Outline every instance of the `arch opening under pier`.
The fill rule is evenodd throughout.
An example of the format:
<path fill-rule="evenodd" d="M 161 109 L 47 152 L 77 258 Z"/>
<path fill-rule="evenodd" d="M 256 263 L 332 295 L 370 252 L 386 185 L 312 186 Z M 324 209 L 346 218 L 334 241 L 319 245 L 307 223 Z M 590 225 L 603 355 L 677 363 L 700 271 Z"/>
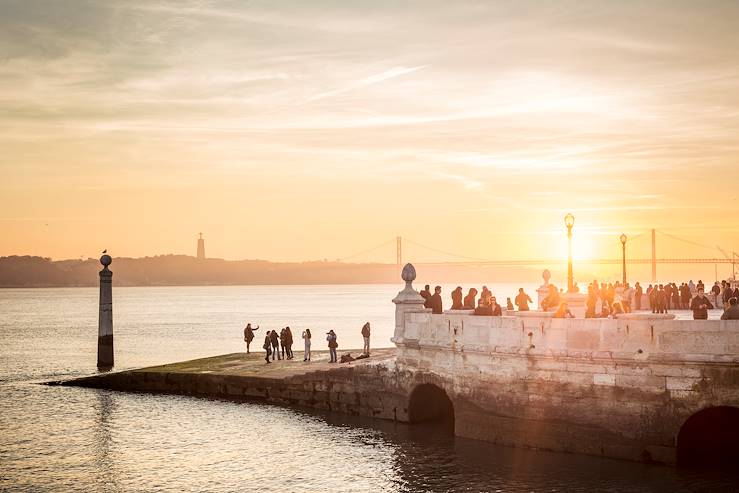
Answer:
<path fill-rule="evenodd" d="M 718 406 L 702 410 L 688 418 L 679 431 L 677 442 L 677 466 L 682 467 L 704 467 L 726 469 L 735 469 L 739 462 L 739 408 L 728 406 Z"/>
<path fill-rule="evenodd" d="M 437 423 L 452 433 L 454 432 L 454 407 L 452 401 L 444 390 L 436 385 L 432 384 L 422 384 L 415 387 L 410 395 L 408 413 L 410 423 L 426 423 L 430 422 Z"/>

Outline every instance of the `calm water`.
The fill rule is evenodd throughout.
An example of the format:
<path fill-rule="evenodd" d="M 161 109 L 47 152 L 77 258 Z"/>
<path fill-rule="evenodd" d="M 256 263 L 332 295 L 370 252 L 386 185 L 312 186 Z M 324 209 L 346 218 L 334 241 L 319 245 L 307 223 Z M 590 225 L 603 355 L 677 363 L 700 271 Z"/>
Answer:
<path fill-rule="evenodd" d="M 45 491 L 465 491 L 733 491 L 738 487 L 733 478 L 719 475 L 687 473 L 668 468 L 589 457 L 518 450 L 445 436 L 432 429 L 255 404 L 234 403 L 184 397 L 118 393 L 85 389 L 43 386 L 39 382 L 95 373 L 97 289 L 73 288 L 69 289 L 0 290 L 0 491 Z M 393 305 L 389 302 L 401 286 L 212 287 L 116 288 L 114 311 L 117 370 L 243 350 L 242 329 L 247 320 L 273 329 L 288 325 L 299 330 L 308 326 L 318 334 L 331 328 L 337 330 L 342 349 L 361 346 L 360 326 L 369 319 L 372 323 L 374 345 L 388 347 L 393 325 Z M 494 286 L 499 300 L 515 292 L 512 286 Z"/>

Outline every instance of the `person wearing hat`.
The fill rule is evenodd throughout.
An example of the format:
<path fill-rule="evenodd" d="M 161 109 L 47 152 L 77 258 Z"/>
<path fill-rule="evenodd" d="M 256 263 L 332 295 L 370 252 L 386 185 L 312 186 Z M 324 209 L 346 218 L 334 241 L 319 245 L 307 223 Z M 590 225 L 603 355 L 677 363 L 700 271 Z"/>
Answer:
<path fill-rule="evenodd" d="M 328 345 L 330 353 L 330 359 L 329 363 L 337 363 L 337 354 L 336 350 L 338 346 L 337 341 L 337 337 L 332 328 L 327 334 L 326 340 L 328 341 Z"/>

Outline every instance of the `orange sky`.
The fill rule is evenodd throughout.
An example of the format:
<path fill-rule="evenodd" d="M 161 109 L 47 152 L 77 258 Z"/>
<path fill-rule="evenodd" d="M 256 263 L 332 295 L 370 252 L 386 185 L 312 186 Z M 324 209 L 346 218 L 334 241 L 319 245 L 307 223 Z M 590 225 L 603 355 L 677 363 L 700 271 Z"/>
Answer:
<path fill-rule="evenodd" d="M 29 254 L 65 258 L 95 256 L 105 247 L 120 257 L 193 252 L 198 231 L 206 235 L 208 256 L 278 260 L 339 259 L 400 235 L 445 251 L 492 259 L 563 257 L 565 250 L 562 217 L 570 210 L 576 215 L 576 249 L 579 256 L 619 257 L 619 233 L 634 236 L 633 255 L 649 257 L 649 229 L 653 227 L 703 246 L 661 237 L 659 256 L 721 256 L 714 246 L 739 250 L 737 187 L 739 183 L 739 5 L 735 2 L 403 2 L 141 2 L 4 2 L 0 8 L 0 227 L 0 255 Z M 454 259 L 406 244 L 406 258 L 419 261 Z M 393 243 L 352 260 L 395 261 Z"/>

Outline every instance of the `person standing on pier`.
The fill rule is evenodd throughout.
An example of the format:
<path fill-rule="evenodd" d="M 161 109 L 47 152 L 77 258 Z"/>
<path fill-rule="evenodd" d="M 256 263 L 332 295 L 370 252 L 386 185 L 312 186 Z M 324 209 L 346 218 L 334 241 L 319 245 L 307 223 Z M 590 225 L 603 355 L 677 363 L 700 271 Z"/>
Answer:
<path fill-rule="evenodd" d="M 634 306 L 635 310 L 641 310 L 641 306 L 643 291 L 642 287 L 638 281 L 637 281 L 635 285 L 635 291 Z"/>
<path fill-rule="evenodd" d="M 302 332 L 302 337 L 304 341 L 304 362 L 310 361 L 311 357 L 311 333 L 309 328 Z"/>
<path fill-rule="evenodd" d="M 270 363 L 270 355 L 272 354 L 271 349 L 271 332 L 268 331 L 265 336 L 265 340 L 263 345 L 263 349 L 265 349 L 266 353 L 265 359 L 267 363 Z"/>
<path fill-rule="evenodd" d="M 291 330 L 289 326 L 288 325 L 285 329 L 285 342 L 287 357 L 287 359 L 293 359 L 293 354 L 292 350 L 293 338 Z"/>
<path fill-rule="evenodd" d="M 528 303 L 533 302 L 529 295 L 525 293 L 523 288 L 519 288 L 518 294 L 515 298 L 515 303 L 518 307 L 518 311 L 529 311 L 529 307 Z"/>
<path fill-rule="evenodd" d="M 362 328 L 361 333 L 363 337 L 364 343 L 363 354 L 368 355 L 370 354 L 370 323 L 366 322 Z"/>
<path fill-rule="evenodd" d="M 332 328 L 327 334 L 326 340 L 328 341 L 328 345 L 330 353 L 330 359 L 329 363 L 337 363 L 337 354 L 336 350 L 338 346 L 337 341 L 337 337 Z"/>
<path fill-rule="evenodd" d="M 258 330 L 259 326 L 255 327 L 257 328 L 252 328 L 250 323 L 247 323 L 247 324 L 244 330 L 244 341 L 246 342 L 247 350 L 247 354 L 251 353 L 250 352 L 250 344 L 254 338 L 254 331 Z"/>
<path fill-rule="evenodd" d="M 707 309 L 713 309 L 713 306 L 707 297 L 705 296 L 703 288 L 699 287 L 698 290 L 696 297 L 691 301 L 690 308 L 693 312 L 694 320 L 707 320 L 708 316 Z M 699 286 L 702 284 L 699 280 Z"/>
<path fill-rule="evenodd" d="M 270 339 L 272 347 L 272 360 L 275 361 L 275 353 L 278 360 L 283 359 L 280 357 L 279 344 L 279 337 L 276 330 L 272 330 L 270 335 Z"/>

